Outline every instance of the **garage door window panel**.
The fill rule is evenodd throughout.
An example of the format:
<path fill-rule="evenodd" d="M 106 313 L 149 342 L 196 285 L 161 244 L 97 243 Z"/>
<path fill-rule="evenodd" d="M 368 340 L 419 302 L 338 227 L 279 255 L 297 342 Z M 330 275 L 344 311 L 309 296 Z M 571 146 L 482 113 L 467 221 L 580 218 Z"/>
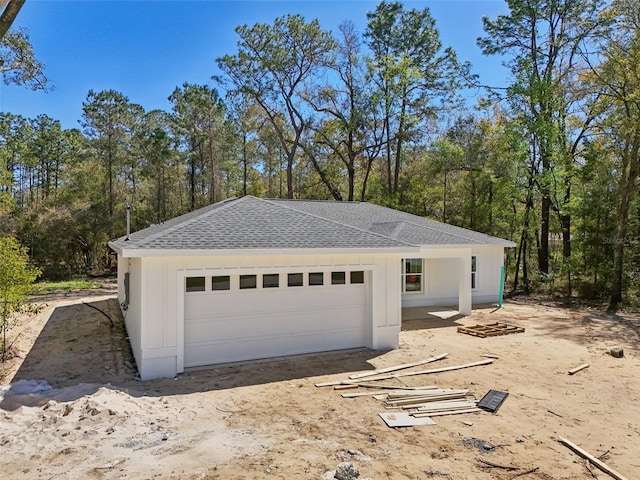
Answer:
<path fill-rule="evenodd" d="M 353 271 L 351 272 L 350 273 L 350 283 L 353 284 L 364 284 L 364 272 L 362 271 Z"/>
<path fill-rule="evenodd" d="M 223 291 L 230 290 L 230 276 L 212 276 L 212 291 Z"/>
<path fill-rule="evenodd" d="M 303 286 L 303 274 L 301 273 L 289 273 L 288 276 L 288 286 L 290 287 L 294 287 Z"/>
<path fill-rule="evenodd" d="M 205 277 L 203 276 L 201 277 L 186 277 L 185 288 L 185 292 L 200 292 L 205 291 Z"/>
<path fill-rule="evenodd" d="M 239 287 L 241 290 L 246 289 L 256 289 L 257 287 L 257 276 L 255 275 L 240 275 L 239 283 Z"/>
<path fill-rule="evenodd" d="M 321 272 L 313 272 L 309 273 L 309 285 L 312 286 L 322 286 L 324 283 L 324 274 Z"/>
<path fill-rule="evenodd" d="M 346 276 L 345 272 L 332 272 L 331 275 L 331 281 L 332 285 L 342 285 L 346 283 Z"/>
<path fill-rule="evenodd" d="M 279 274 L 266 274 L 262 276 L 262 287 L 265 288 L 278 288 L 279 286 Z"/>

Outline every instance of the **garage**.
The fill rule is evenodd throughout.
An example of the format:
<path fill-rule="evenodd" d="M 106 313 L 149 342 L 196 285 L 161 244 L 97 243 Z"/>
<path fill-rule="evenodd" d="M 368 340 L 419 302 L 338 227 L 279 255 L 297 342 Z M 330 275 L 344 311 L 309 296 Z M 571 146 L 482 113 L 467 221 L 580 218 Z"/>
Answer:
<path fill-rule="evenodd" d="M 185 277 L 184 308 L 184 367 L 190 367 L 297 354 L 363 347 L 370 344 L 370 298 L 367 278 L 370 271 L 276 272 L 235 275 L 221 274 Z"/>

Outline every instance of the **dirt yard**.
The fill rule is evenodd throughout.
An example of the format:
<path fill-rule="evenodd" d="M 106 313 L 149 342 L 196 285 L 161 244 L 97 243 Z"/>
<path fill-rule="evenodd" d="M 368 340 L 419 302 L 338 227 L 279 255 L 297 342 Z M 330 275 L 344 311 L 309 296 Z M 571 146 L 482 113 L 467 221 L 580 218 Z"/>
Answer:
<path fill-rule="evenodd" d="M 21 386 L 32 392 L 47 385 L 26 380 L 44 380 L 54 389 L 20 395 L 14 390 L 0 397 L 0 450 L 3 478 L 39 479 L 60 478 L 119 479 L 328 479 L 341 462 L 350 462 L 360 471 L 360 479 L 546 479 L 611 478 L 558 442 L 558 435 L 571 440 L 631 480 L 640 478 L 640 321 L 637 314 L 613 316 L 592 310 L 508 302 L 502 310 L 477 309 L 470 318 L 419 316 L 404 322 L 400 349 L 388 352 L 350 351 L 246 363 L 188 372 L 174 379 L 138 382 L 114 293 L 108 290 L 95 297 L 51 296 L 44 311 L 10 331 L 18 357 L 5 363 L 0 383 Z M 433 368 L 479 361 L 487 353 L 498 357 L 493 364 L 429 375 L 417 375 L 383 382 L 403 386 L 437 385 L 441 388 L 468 388 L 479 399 L 491 388 L 510 393 L 497 414 L 479 413 L 434 417 L 437 425 L 391 429 L 377 415 L 385 406 L 371 397 L 347 399 L 330 387 L 317 388 L 314 383 L 347 378 L 351 373 L 421 360 L 446 351 L 450 356 L 427 366 Z M 456 326 L 492 323 L 500 320 L 526 328 L 524 333 L 482 339 L 456 332 Z M 614 345 L 624 348 L 624 358 L 613 358 L 608 352 Z M 570 377 L 567 371 L 586 362 L 591 366 Z M 114 320 L 113 327 L 107 317 L 93 307 L 99 308 Z M 484 462 L 513 467 L 510 471 Z"/>

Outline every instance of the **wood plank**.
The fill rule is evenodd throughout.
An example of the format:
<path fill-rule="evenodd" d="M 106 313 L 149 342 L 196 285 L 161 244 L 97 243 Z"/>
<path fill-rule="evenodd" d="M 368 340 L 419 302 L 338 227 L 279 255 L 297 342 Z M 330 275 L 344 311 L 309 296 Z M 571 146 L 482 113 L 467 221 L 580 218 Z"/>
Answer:
<path fill-rule="evenodd" d="M 396 394 L 403 393 L 405 390 L 386 390 L 382 389 L 380 390 L 372 390 L 360 392 L 353 392 L 343 393 L 342 396 L 344 398 L 354 398 L 368 396 L 384 395 L 386 400 L 388 395 L 392 394 Z M 414 390 L 410 392 L 421 392 L 432 391 L 428 389 L 437 389 L 437 386 L 432 386 L 419 387 L 425 390 Z"/>
<path fill-rule="evenodd" d="M 403 364 L 375 370 L 371 371 L 363 372 L 355 374 L 349 376 L 350 379 L 357 379 L 387 373 L 394 371 L 410 368 L 434 362 L 447 357 L 450 354 L 446 353 L 443 353 L 427 359 L 410 363 Z"/>
<path fill-rule="evenodd" d="M 487 359 L 479 361 L 461 365 L 456 365 L 447 367 L 443 367 L 435 369 L 424 370 L 412 372 L 399 373 L 393 374 L 383 375 L 367 379 L 368 381 L 381 380 L 385 380 L 410 376 L 438 373 L 473 367 L 478 366 L 490 364 L 494 362 L 494 359 Z"/>
<path fill-rule="evenodd" d="M 357 389 L 358 387 L 358 385 L 336 385 L 335 387 L 334 385 L 334 390 L 342 390 L 353 389 Z"/>
<path fill-rule="evenodd" d="M 578 372 L 589 367 L 591 365 L 589 364 L 583 364 L 568 371 L 569 376 L 570 375 L 573 375 Z"/>
<path fill-rule="evenodd" d="M 400 406 L 418 403 L 423 403 L 434 402 L 444 400 L 449 400 L 462 399 L 466 398 L 468 394 L 468 390 L 454 393 L 434 395 L 429 396 L 429 395 L 418 396 L 401 399 L 387 399 L 386 404 L 390 406 Z"/>
<path fill-rule="evenodd" d="M 429 417 L 440 416 L 451 415 L 471 413 L 477 412 L 481 412 L 482 410 L 478 408 L 468 408 L 470 409 L 458 410 L 451 410 L 439 412 L 418 412 L 412 413 L 412 415 L 419 418 L 422 417 Z"/>
<path fill-rule="evenodd" d="M 477 406 L 474 400 L 465 399 L 458 401 L 443 401 L 424 404 L 416 405 L 415 408 L 420 412 L 435 410 L 460 409 L 461 408 L 473 408 Z"/>
<path fill-rule="evenodd" d="M 588 460 L 601 470 L 617 480 L 628 480 L 627 478 L 597 458 L 592 455 L 588 452 L 572 442 L 562 437 L 558 437 L 559 441 L 579 455 L 583 458 Z"/>
<path fill-rule="evenodd" d="M 344 393 L 340 395 L 344 398 L 355 398 L 368 396 L 385 395 L 385 399 L 386 397 L 387 391 L 385 390 L 377 390 L 379 391 L 372 390 L 368 390 L 370 391 L 358 392 L 354 392 Z"/>

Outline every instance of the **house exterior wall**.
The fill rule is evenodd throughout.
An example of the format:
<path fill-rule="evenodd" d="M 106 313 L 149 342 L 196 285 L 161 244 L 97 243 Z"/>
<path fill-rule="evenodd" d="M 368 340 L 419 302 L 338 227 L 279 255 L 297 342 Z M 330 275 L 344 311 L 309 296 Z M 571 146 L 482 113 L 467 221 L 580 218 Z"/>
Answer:
<path fill-rule="evenodd" d="M 402 307 L 427 306 L 449 306 L 458 305 L 461 312 L 467 314 L 471 312 L 462 312 L 463 308 L 460 303 L 465 301 L 463 290 L 469 290 L 472 304 L 496 302 L 499 294 L 500 272 L 503 265 L 504 253 L 504 247 L 485 247 L 481 248 L 447 249 L 424 250 L 418 258 L 423 258 L 423 292 L 402 293 Z M 476 256 L 476 288 L 471 290 L 471 256 Z"/>
<path fill-rule="evenodd" d="M 118 258 L 118 300 L 121 306 L 125 303 L 125 290 L 124 282 L 125 274 L 129 273 L 129 304 L 122 310 L 127 333 L 134 357 L 139 369 L 142 361 L 142 337 L 143 333 L 142 328 L 142 308 L 143 304 L 142 299 L 142 264 L 141 259 L 137 258 Z"/>
<path fill-rule="evenodd" d="M 128 259 L 128 270 L 130 274 L 130 306 L 124 313 L 125 321 L 140 375 L 143 380 L 162 377 L 172 377 L 184 370 L 184 278 L 191 276 L 251 274 L 294 272 L 343 271 L 363 270 L 369 286 L 367 293 L 367 311 L 369 326 L 367 347 L 382 350 L 397 348 L 401 323 L 400 276 L 400 254 L 373 254 L 369 255 L 274 255 L 150 257 Z M 123 278 L 119 275 L 119 292 L 124 289 Z"/>

